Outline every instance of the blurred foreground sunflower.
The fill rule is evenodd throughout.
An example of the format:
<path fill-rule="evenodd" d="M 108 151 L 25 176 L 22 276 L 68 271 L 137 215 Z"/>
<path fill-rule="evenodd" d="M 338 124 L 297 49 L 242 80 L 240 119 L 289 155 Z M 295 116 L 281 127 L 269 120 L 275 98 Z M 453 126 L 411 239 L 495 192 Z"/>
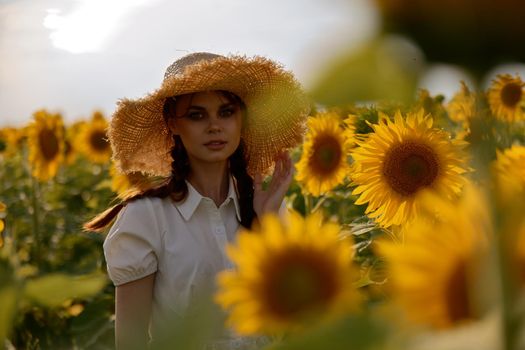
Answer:
<path fill-rule="evenodd" d="M 522 196 L 525 192 L 525 146 L 519 145 L 513 145 L 513 146 L 502 151 L 497 150 L 497 158 L 494 163 L 493 168 L 496 173 L 496 177 L 498 192 L 508 199 L 512 198 L 514 196 Z"/>
<path fill-rule="evenodd" d="M 481 272 L 486 256 L 491 222 L 485 199 L 472 186 L 459 202 L 452 202 L 436 195 L 426 193 L 423 200 L 426 213 L 404 228 L 405 243 L 396 243 L 392 241 L 376 241 L 376 252 L 384 258 L 387 264 L 389 285 L 393 300 L 402 308 L 409 320 L 417 324 L 436 329 L 450 328 L 459 324 L 478 319 L 481 315 L 483 307 L 473 295 L 481 282 Z M 483 283 L 487 284 L 491 276 L 484 275 Z"/>
<path fill-rule="evenodd" d="M 488 100 L 492 113 L 499 119 L 503 121 L 512 122 L 525 119 L 525 92 L 524 88 L 525 84 L 520 78 L 519 76 L 513 77 L 507 73 L 503 75 L 498 75 L 496 79 L 493 81 L 488 93 Z"/>
<path fill-rule="evenodd" d="M 525 290 L 525 219 L 521 217 L 519 224 L 515 225 L 514 232 L 511 233 L 510 242 L 511 243 L 507 248 L 510 253 L 512 266 L 510 270 L 514 272 L 514 276 L 522 290 Z M 522 204 L 522 210 L 523 208 L 523 202 Z"/>
<path fill-rule="evenodd" d="M 65 147 L 64 140 L 64 128 L 62 118 L 60 114 L 51 114 L 44 110 L 39 110 L 33 114 L 34 118 L 33 122 L 29 125 L 28 130 L 29 160 L 32 170 L 32 175 L 39 180 L 45 181 L 55 176 L 61 163 L 64 161 L 64 151 Z"/>
<path fill-rule="evenodd" d="M 282 223 L 276 216 L 270 215 L 263 217 L 260 228 L 253 231 L 242 231 L 238 237 L 238 246 L 228 246 L 228 255 L 237 266 L 236 270 L 221 272 L 218 277 L 219 289 L 215 300 L 223 307 L 231 311 L 228 321 L 240 334 L 278 334 L 302 329 L 312 324 L 333 319 L 353 311 L 358 307 L 359 296 L 353 284 L 358 277 L 352 268 L 353 249 L 350 241 L 339 239 L 339 226 L 329 223 L 321 225 L 321 217 L 316 215 L 303 219 L 300 215 L 293 213 L 288 218 L 288 224 Z"/>
<path fill-rule="evenodd" d="M 110 144 L 107 138 L 106 131 L 108 123 L 102 114 L 98 111 L 93 114 L 91 121 L 83 124 L 80 128 L 75 146 L 83 154 L 91 161 L 97 163 L 104 163 L 109 162 L 111 155 L 111 149 Z"/>
<path fill-rule="evenodd" d="M 450 139 L 449 134 L 442 130 L 432 127 L 434 121 L 421 110 L 416 113 L 409 113 L 405 121 L 399 111 L 395 115 L 395 120 L 391 121 L 386 115 L 382 115 L 379 123 L 371 126 L 374 131 L 366 139 L 357 142 L 358 147 L 353 150 L 354 167 L 351 178 L 356 187 L 351 194 L 360 196 L 354 203 L 358 205 L 368 203 L 365 213 L 383 227 L 403 224 L 413 219 L 417 214 L 420 203 L 418 196 L 424 189 L 433 189 L 446 196 L 452 196 L 459 193 L 464 182 L 462 174 L 466 172 L 466 157 L 463 153 L 464 141 Z"/>
<path fill-rule="evenodd" d="M 351 135 L 353 126 L 351 118 L 346 120 L 347 129 L 343 130 L 340 125 L 340 118 L 336 113 L 330 112 L 326 112 L 313 117 L 308 120 L 308 131 L 301 158 L 296 165 L 297 172 L 296 179 L 307 194 L 308 193 L 317 196 L 325 193 L 331 190 L 338 185 L 342 184 L 349 170 L 349 165 L 347 161 L 347 156 L 353 141 L 349 136 Z"/>
<path fill-rule="evenodd" d="M 498 212 L 501 213 L 500 218 L 500 224 L 503 227 L 501 237 L 505 240 L 508 259 L 510 264 L 509 268 L 518 288 L 525 290 L 525 219 L 523 215 L 525 211 L 525 146 L 516 144 L 511 147 L 503 150 L 497 150 L 497 159 L 492 163 L 493 178 L 495 182 L 495 190 Z"/>

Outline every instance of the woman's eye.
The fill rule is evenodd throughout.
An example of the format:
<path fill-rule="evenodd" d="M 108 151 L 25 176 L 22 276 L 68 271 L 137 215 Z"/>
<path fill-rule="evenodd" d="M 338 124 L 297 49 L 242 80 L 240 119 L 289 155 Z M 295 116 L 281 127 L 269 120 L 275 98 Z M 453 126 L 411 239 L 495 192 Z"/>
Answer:
<path fill-rule="evenodd" d="M 228 117 L 232 116 L 235 112 L 235 108 L 226 108 L 221 111 L 221 117 Z"/>
<path fill-rule="evenodd" d="M 199 120 L 203 118 L 204 116 L 202 112 L 191 112 L 187 114 L 187 117 L 192 120 Z"/>

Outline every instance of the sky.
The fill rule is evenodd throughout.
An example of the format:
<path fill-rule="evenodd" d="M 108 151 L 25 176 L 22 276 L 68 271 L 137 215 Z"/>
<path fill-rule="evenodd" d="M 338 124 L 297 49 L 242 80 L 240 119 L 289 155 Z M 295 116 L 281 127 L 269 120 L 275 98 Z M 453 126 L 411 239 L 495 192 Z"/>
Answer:
<path fill-rule="evenodd" d="M 29 122 L 34 111 L 45 108 L 52 112 L 61 112 L 67 123 L 87 118 L 97 109 L 110 116 L 119 98 L 139 98 L 159 87 L 165 70 L 174 60 L 190 52 L 205 51 L 226 54 L 264 55 L 277 61 L 293 72 L 306 89 L 315 81 L 315 74 L 341 53 L 346 53 L 380 34 L 381 26 L 380 16 L 370 0 L 69 0 L 0 0 L 0 126 L 22 126 Z M 469 76 L 459 68 L 436 63 L 428 66 L 418 85 L 434 94 L 441 93 L 448 99 L 459 87 L 459 80 L 469 81 Z M 525 66 L 521 64 L 496 68 L 488 77 L 509 69 L 525 77 Z"/>
<path fill-rule="evenodd" d="M 67 122 L 89 117 L 96 108 L 110 115 L 118 98 L 138 98 L 159 87 L 165 70 L 174 60 L 190 52 L 203 51 L 227 54 L 263 55 L 280 62 L 295 73 L 298 79 L 305 85 L 313 79 L 310 73 L 340 51 L 346 50 L 377 35 L 379 30 L 378 13 L 368 0 L 191 0 L 0 0 L 0 126 L 19 126 L 28 122 L 35 110 L 42 108 L 62 113 Z"/>

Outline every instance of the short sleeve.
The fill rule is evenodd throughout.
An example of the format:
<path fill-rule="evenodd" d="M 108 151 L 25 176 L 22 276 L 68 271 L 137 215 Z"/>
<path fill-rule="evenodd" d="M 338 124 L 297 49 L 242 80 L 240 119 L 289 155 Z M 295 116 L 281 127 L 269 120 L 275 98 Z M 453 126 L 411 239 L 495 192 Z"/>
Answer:
<path fill-rule="evenodd" d="M 160 243 L 160 230 L 151 201 L 146 198 L 128 203 L 119 214 L 117 219 L 111 228 L 104 242 L 103 247 L 107 265 L 107 270 L 110 278 L 115 286 L 116 286 L 142 278 L 157 271 L 158 262 L 157 259 Z"/>

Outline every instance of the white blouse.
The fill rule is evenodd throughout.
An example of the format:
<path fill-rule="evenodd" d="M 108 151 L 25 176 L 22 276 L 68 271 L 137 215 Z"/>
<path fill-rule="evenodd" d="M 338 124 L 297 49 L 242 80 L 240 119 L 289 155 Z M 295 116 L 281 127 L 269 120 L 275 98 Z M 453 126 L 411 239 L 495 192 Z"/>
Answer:
<path fill-rule="evenodd" d="M 203 197 L 188 181 L 188 195 L 183 201 L 175 202 L 169 198 L 143 198 L 128 203 L 120 213 L 110 230 L 103 244 L 109 277 L 116 286 L 156 273 L 153 291 L 153 299 L 150 331 L 153 339 L 168 324 L 172 324 L 174 318 L 182 318 L 188 311 L 199 292 L 214 289 L 216 273 L 233 267 L 225 252 L 225 247 L 228 242 L 234 242 L 240 223 L 240 209 L 233 179 L 230 175 L 228 195 L 226 199 L 218 208 L 209 197 Z M 284 200 L 278 214 L 283 215 L 286 209 Z"/>

